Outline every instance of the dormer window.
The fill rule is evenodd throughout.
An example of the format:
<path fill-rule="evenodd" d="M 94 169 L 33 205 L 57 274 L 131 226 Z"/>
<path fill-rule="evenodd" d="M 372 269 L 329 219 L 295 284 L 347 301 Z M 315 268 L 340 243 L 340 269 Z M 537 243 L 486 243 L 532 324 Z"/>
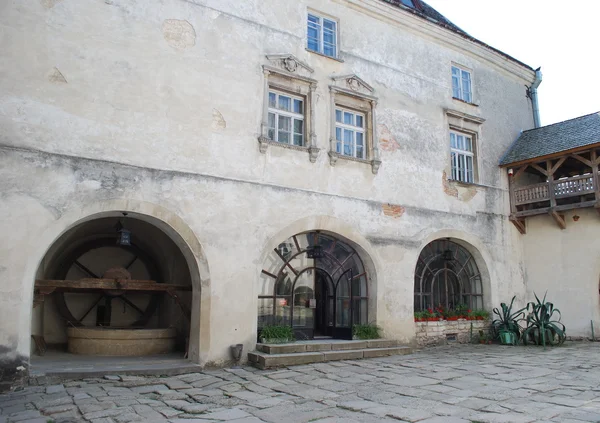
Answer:
<path fill-rule="evenodd" d="M 308 50 L 334 58 L 337 58 L 337 22 L 331 19 L 326 18 L 313 13 L 308 13 L 307 24 L 307 48 Z"/>
<path fill-rule="evenodd" d="M 401 0 L 402 4 L 406 6 L 414 9 L 415 7 L 415 3 L 414 5 L 413 0 Z"/>

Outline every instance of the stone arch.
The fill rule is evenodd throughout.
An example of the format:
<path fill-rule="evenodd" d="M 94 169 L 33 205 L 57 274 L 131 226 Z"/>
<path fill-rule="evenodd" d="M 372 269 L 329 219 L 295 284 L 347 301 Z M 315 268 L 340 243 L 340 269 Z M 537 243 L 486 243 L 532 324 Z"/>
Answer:
<path fill-rule="evenodd" d="M 375 322 L 377 318 L 377 306 L 379 294 L 377 287 L 381 282 L 377 271 L 380 267 L 378 257 L 368 241 L 353 227 L 347 223 L 334 217 L 322 216 L 311 216 L 300 219 L 290 224 L 273 234 L 270 234 L 256 264 L 255 271 L 256 277 L 254 285 L 254 311 L 258 306 L 258 297 L 261 273 L 264 262 L 277 246 L 295 235 L 316 231 L 339 239 L 355 250 L 361 261 L 368 276 L 369 284 L 368 317 L 370 322 Z M 257 330 L 256 318 L 254 329 Z"/>
<path fill-rule="evenodd" d="M 413 259 L 413 269 L 416 269 L 418 260 L 425 247 L 435 240 L 444 239 L 449 239 L 463 248 L 473 257 L 481 275 L 481 281 L 483 293 L 483 305 L 484 309 L 491 311 L 495 293 L 491 281 L 491 276 L 488 264 L 492 261 L 489 253 L 480 239 L 470 234 L 461 231 L 450 229 L 446 229 L 429 234 L 420 241 L 420 245 L 415 251 L 415 255 Z M 413 293 L 414 291 L 414 283 L 413 285 Z"/>
<path fill-rule="evenodd" d="M 24 303 L 33 304 L 33 285 L 39 268 L 47 253 L 64 234 L 83 223 L 102 218 L 119 216 L 125 211 L 131 216 L 155 226 L 167 235 L 181 251 L 187 264 L 193 289 L 188 356 L 192 361 L 202 364 L 207 362 L 210 345 L 210 272 L 205 252 L 191 227 L 177 214 L 166 208 L 152 203 L 133 200 L 114 199 L 101 202 L 93 203 L 81 208 L 74 208 L 66 212 L 40 235 L 37 249 L 32 252 L 23 277 Z M 28 323 L 28 329 L 19 339 L 20 353 L 28 357 L 30 353 L 30 340 L 32 313 L 32 307 L 27 307 L 27 315 L 23 316 Z"/>

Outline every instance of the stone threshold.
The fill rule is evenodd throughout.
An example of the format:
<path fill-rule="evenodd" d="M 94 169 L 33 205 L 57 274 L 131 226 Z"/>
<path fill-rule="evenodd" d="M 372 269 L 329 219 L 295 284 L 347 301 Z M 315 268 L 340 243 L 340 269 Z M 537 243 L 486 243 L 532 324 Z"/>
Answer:
<path fill-rule="evenodd" d="M 403 346 L 398 346 L 397 342 L 392 340 L 379 339 L 364 341 L 348 341 L 334 340 L 325 342 L 320 340 L 299 342 L 286 344 L 257 344 L 257 350 L 248 354 L 248 360 L 251 365 L 260 369 L 265 369 L 323 362 L 345 360 L 350 360 L 408 354 L 412 353 L 414 349 Z"/>
<path fill-rule="evenodd" d="M 376 339 L 372 340 L 321 340 L 297 341 L 292 343 L 278 344 L 267 344 L 259 343 L 256 347 L 257 351 L 269 354 L 276 354 L 295 353 L 329 351 L 354 350 L 369 348 L 378 348 L 395 347 L 399 345 L 396 341 L 384 339 Z"/>

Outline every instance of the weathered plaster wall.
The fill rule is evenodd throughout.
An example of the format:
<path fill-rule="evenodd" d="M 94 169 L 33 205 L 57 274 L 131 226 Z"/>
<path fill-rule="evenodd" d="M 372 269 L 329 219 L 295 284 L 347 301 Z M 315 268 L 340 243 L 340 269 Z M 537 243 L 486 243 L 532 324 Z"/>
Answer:
<path fill-rule="evenodd" d="M 401 218 L 386 216 L 382 203 L 227 179 L 164 171 L 154 171 L 102 162 L 13 150 L 3 150 L 1 172 L 5 207 L 2 231 L 22 233 L 15 240 L 15 248 L 5 248 L 2 254 L 11 264 L 7 268 L 3 288 L 14 293 L 16 301 L 7 304 L 2 298 L 3 336 L 10 334 L 18 327 L 21 334 L 29 333 L 30 293 L 37 264 L 35 254 L 39 252 L 40 236 L 27 228 L 41 219 L 51 229 L 70 210 L 84 205 L 110 203 L 116 198 L 125 200 L 112 210 L 128 210 L 127 204 L 149 203 L 149 210 L 166 208 L 187 222 L 201 242 L 211 269 L 210 279 L 214 282 L 201 293 L 210 303 L 205 310 L 213 322 L 204 338 L 200 338 L 200 348 L 208 348 L 203 362 L 225 360 L 229 344 L 242 342 L 251 349 L 256 336 L 256 301 L 259 273 L 262 265 L 261 254 L 291 235 L 309 229 L 323 229 L 340 235 L 354 243 L 373 264 L 369 269 L 371 278 L 377 285 L 377 321 L 384 329 L 386 336 L 410 343 L 415 336 L 412 316 L 414 267 L 421 248 L 433 239 L 447 236 L 463 240 L 477 255 L 478 265 L 489 273 L 485 302 L 488 306 L 498 298 L 520 288 L 520 281 L 500 287 L 491 281 L 512 280 L 514 252 L 503 250 L 502 240 L 493 231 L 509 230 L 503 217 L 479 213 L 473 217 L 407 207 Z M 18 172 L 38 172 L 39 180 L 34 186 L 10 177 Z M 24 336 L 18 347 L 28 351 L 28 337 Z M 489 242 L 497 242 L 498 251 L 492 252 Z M 73 186 L 94 188 L 73 191 Z M 39 207 L 21 207 L 28 202 Z M 15 321 L 18 314 L 23 321 Z"/>
<path fill-rule="evenodd" d="M 591 338 L 591 321 L 593 321 L 596 337 L 600 337 L 600 258 L 597 253 L 600 249 L 600 224 L 598 213 L 593 209 L 581 209 L 564 213 L 568 228 L 561 230 L 550 216 L 536 216 L 527 219 L 527 234 L 522 236 L 524 247 L 528 301 L 534 301 L 534 292 L 541 298 L 547 291 L 547 300 L 553 303 L 562 312 L 562 321 L 566 326 L 568 336 Z M 573 221 L 573 216 L 580 216 L 577 221 Z"/>
<path fill-rule="evenodd" d="M 524 292 L 520 240 L 508 219 L 507 179 L 497 166 L 498 159 L 522 129 L 532 127 L 531 108 L 523 92 L 534 73 L 430 23 L 375 0 L 236 1 L 232 0 L 166 1 L 154 4 L 142 0 L 95 2 L 28 0 L 0 5 L 0 147 L 0 228 L 6 236 L 0 248 L 0 341 L 6 357 L 28 357 L 33 279 L 41 258 L 59 234 L 94 213 L 127 210 L 150 216 L 179 235 L 188 261 L 199 269 L 194 301 L 200 304 L 193 317 L 191 357 L 204 363 L 227 359 L 229 344 L 241 342 L 251 349 L 256 336 L 256 289 L 264 252 L 296 233 L 317 228 L 338 233 L 356 245 L 374 263 L 369 270 L 377 286 L 377 320 L 387 336 L 408 342 L 414 341 L 413 304 L 413 271 L 421 248 L 438 237 L 452 236 L 467 243 L 489 275 L 486 304 Z M 257 140 L 260 130 L 265 54 L 292 53 L 315 70 L 317 145 L 322 151 L 314 164 L 304 152 L 274 147 L 260 154 Z M 376 176 L 367 164 L 342 160 L 332 167 L 327 156 L 329 137 L 329 86 L 332 76 L 355 73 L 375 88 L 382 166 Z M 479 134 L 479 186 L 464 186 L 446 181 L 449 173 L 448 119 L 444 109 L 453 109 L 486 119 Z M 305 51 L 306 7 L 340 18 L 341 62 Z M 450 65 L 454 62 L 473 69 L 475 106 L 452 100 Z"/>

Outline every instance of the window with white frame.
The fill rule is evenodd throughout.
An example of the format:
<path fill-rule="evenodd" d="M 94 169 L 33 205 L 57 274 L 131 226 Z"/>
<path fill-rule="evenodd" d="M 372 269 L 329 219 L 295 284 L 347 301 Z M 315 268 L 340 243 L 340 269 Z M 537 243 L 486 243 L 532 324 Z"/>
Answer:
<path fill-rule="evenodd" d="M 456 132 L 450 132 L 451 156 L 452 179 L 458 181 L 469 183 L 474 183 L 474 151 L 473 140 L 470 136 Z"/>
<path fill-rule="evenodd" d="M 452 66 L 452 81 L 453 97 L 464 101 L 472 104 L 472 87 L 471 72 L 460 68 L 456 66 Z"/>
<path fill-rule="evenodd" d="M 335 125 L 336 143 L 336 153 L 361 159 L 365 159 L 365 115 L 351 110 L 336 107 L 335 115 L 336 119 Z"/>
<path fill-rule="evenodd" d="M 269 90 L 268 121 L 268 137 L 270 140 L 286 144 L 301 146 L 305 146 L 304 137 L 304 98 L 294 96 L 273 90 Z"/>
<path fill-rule="evenodd" d="M 308 13 L 307 22 L 307 48 L 312 51 L 323 54 L 330 57 L 337 57 L 337 23 L 336 21 L 319 16 L 313 13 Z"/>

